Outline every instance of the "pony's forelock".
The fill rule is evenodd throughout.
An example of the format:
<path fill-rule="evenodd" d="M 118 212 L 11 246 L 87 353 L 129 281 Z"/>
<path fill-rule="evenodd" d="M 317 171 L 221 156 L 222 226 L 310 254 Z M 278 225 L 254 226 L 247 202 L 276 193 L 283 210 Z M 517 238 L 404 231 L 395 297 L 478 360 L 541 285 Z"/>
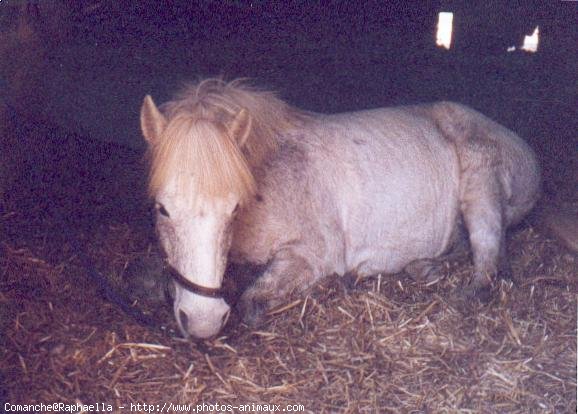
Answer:
<path fill-rule="evenodd" d="M 161 108 L 168 120 L 168 125 L 157 142 L 149 148 L 151 167 L 149 191 L 153 198 L 173 178 L 177 183 L 177 190 L 185 197 L 190 197 L 192 203 L 199 196 L 214 198 L 234 194 L 243 202 L 253 195 L 256 189 L 252 170 L 261 163 L 267 154 L 275 150 L 277 146 L 277 135 L 306 118 L 305 114 L 291 107 L 270 92 L 257 90 L 247 85 L 242 79 L 228 83 L 219 78 L 203 80 L 197 84 L 186 86 L 176 99 L 165 104 Z M 228 126 L 243 108 L 251 118 L 251 128 L 244 146 L 240 148 L 236 137 L 230 135 Z"/>
<path fill-rule="evenodd" d="M 198 120 L 187 116 L 178 116 L 171 120 L 159 142 L 153 150 L 149 192 L 154 197 L 166 184 L 171 179 L 176 179 L 177 191 L 193 203 L 199 195 L 212 198 L 226 197 L 230 194 L 234 194 L 243 202 L 255 193 L 255 182 L 248 163 L 238 147 L 223 126 L 206 121 L 202 119 Z"/>

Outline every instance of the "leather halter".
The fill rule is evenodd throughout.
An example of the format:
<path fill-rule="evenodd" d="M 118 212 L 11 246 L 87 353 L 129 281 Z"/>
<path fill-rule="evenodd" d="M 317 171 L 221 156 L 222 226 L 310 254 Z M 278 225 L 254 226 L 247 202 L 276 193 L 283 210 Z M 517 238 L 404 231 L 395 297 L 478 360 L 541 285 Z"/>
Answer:
<path fill-rule="evenodd" d="M 199 285 L 186 279 L 184 276 L 173 267 L 167 264 L 166 269 L 171 278 L 180 285 L 187 290 L 198 295 L 210 298 L 225 298 L 225 291 L 222 287 L 216 288 L 211 288 Z"/>

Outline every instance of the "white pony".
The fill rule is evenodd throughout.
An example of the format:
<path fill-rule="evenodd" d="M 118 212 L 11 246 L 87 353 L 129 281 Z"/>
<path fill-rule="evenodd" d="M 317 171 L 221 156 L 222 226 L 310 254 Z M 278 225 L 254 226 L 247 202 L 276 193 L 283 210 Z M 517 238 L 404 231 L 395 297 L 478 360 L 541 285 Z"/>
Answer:
<path fill-rule="evenodd" d="M 287 105 L 271 93 L 255 90 L 238 81 L 227 83 L 218 79 L 208 79 L 185 89 L 178 97 L 158 108 L 149 95 L 145 98 L 141 113 L 141 127 L 149 146 L 151 159 L 150 190 L 158 209 L 157 230 L 176 280 L 175 316 L 184 335 L 205 338 L 216 335 L 226 322 L 231 307 L 223 300 L 221 287 L 227 262 L 266 265 L 266 270 L 243 295 L 239 305 L 245 321 L 251 325 L 261 320 L 269 308 L 281 304 L 291 292 L 305 290 L 325 275 L 354 272 L 363 277 L 379 272 L 394 273 L 409 267 L 415 273 L 430 271 L 429 260 L 445 253 L 453 246 L 463 222 L 468 234 L 476 270 L 468 290 L 472 294 L 488 287 L 505 260 L 504 237 L 506 227 L 517 222 L 532 208 L 539 195 L 539 169 L 533 151 L 517 135 L 466 106 L 445 102 L 416 106 L 379 109 L 334 115 L 306 114 Z"/>

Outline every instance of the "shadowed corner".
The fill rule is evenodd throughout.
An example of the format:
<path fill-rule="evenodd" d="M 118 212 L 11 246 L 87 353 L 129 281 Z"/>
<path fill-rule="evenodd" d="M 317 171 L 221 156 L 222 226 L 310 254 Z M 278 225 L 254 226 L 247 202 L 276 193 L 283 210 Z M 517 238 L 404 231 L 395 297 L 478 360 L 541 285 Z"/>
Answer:
<path fill-rule="evenodd" d="M 0 370 L 0 409 L 3 413 L 4 408 L 4 404 L 8 402 L 8 394 L 5 381 L 4 375 Z"/>

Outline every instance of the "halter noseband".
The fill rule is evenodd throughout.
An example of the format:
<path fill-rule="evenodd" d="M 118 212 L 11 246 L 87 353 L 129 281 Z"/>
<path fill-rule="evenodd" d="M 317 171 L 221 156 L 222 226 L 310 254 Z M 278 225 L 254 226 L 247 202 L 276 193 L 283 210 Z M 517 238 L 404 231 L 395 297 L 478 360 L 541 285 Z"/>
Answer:
<path fill-rule="evenodd" d="M 183 287 L 187 290 L 198 295 L 210 298 L 225 298 L 225 291 L 222 287 L 218 288 L 211 288 L 199 285 L 186 279 L 184 276 L 173 267 L 167 264 L 166 270 L 173 280 Z"/>

